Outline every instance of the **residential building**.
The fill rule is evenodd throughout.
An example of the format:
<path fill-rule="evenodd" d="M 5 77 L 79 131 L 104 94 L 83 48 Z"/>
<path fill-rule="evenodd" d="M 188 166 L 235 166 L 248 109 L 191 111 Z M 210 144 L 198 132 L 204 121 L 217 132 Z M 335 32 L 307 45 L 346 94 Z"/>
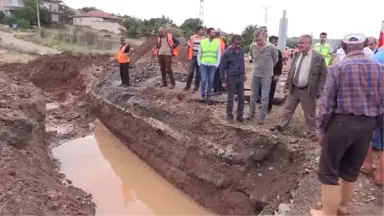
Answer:
<path fill-rule="evenodd" d="M 125 31 L 125 28 L 118 23 L 121 19 L 120 17 L 112 14 L 106 13 L 100 10 L 92 10 L 94 11 L 84 12 L 79 11 L 76 15 L 72 17 L 74 26 L 75 25 L 83 26 L 87 26 L 97 30 L 104 30 L 118 34 L 122 32 L 120 31 Z"/>
<path fill-rule="evenodd" d="M 41 0 L 41 5 L 50 11 L 51 15 L 52 24 L 53 23 L 58 23 L 60 22 L 62 13 L 63 13 L 61 9 L 61 5 L 59 5 L 63 2 L 60 0 L 43 0 L 42 2 Z"/>
<path fill-rule="evenodd" d="M 0 11 L 2 11 L 6 14 L 11 14 L 13 11 L 21 8 L 24 7 L 24 0 L 0 0 Z"/>
<path fill-rule="evenodd" d="M 53 23 L 57 23 L 60 22 L 60 17 L 62 13 L 60 5 L 63 2 L 60 0 L 40 0 L 40 5 L 44 7 L 50 11 L 52 20 Z M 0 0 L 0 11 L 2 11 L 6 14 L 11 14 L 13 11 L 21 8 L 24 7 L 24 0 Z"/>

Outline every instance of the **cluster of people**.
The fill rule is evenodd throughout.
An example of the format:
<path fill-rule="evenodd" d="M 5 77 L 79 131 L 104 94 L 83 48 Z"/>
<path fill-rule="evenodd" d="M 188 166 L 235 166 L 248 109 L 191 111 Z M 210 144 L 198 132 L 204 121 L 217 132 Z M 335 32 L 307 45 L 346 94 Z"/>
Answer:
<path fill-rule="evenodd" d="M 313 39 L 311 35 L 305 34 L 300 37 L 297 47 L 297 52 L 293 55 L 286 84 L 288 92 L 281 120 L 279 124 L 269 130 L 281 133 L 290 122 L 298 105 L 301 104 L 304 114 L 308 137 L 318 142 L 322 149 L 320 158 L 318 176 L 322 186 L 322 210 L 311 210 L 311 216 L 348 214 L 347 206 L 353 196 L 353 188 L 360 172 L 367 174 L 374 173 L 376 184 L 382 186 L 384 174 L 383 134 L 384 90 L 384 51 L 376 50 L 374 38 L 366 37 L 360 33 L 346 35 L 340 44 L 344 54 L 335 65 L 330 66 L 332 57 L 332 46 L 327 43 L 327 35 L 324 31 L 320 36 L 320 42 L 313 45 Z M 200 94 L 203 101 L 212 104 L 211 98 L 215 83 L 227 89 L 227 121 L 234 120 L 233 110 L 234 96 L 237 95 L 237 111 L 236 120 L 243 123 L 244 97 L 245 65 L 243 46 L 243 41 L 240 35 L 233 35 L 230 41 L 230 46 L 226 47 L 218 32 L 211 28 L 207 30 L 208 37 L 204 38 L 205 28 L 197 27 L 195 35 L 190 36 L 188 54 L 189 65 L 187 82 L 184 90 L 190 90 L 194 74 L 195 78 L 193 92 L 200 90 Z M 253 67 L 251 91 L 250 111 L 246 119 L 250 121 L 256 117 L 256 102 L 260 97 L 261 105 L 259 124 L 264 124 L 268 113 L 272 109 L 271 104 L 276 86 L 283 68 L 283 60 L 290 57 L 276 49 L 278 39 L 275 35 L 268 37 L 267 27 L 261 27 L 254 32 L 254 41 L 250 46 L 249 60 Z M 167 86 L 167 74 L 171 81 L 171 89 L 175 86 L 171 63 L 173 56 L 178 54 L 178 40 L 164 29 L 160 29 L 155 54 L 158 55 L 163 81 L 163 86 Z M 121 67 L 122 74 L 129 68 L 126 64 L 130 47 L 122 42 L 118 57 Z M 372 140 L 379 143 L 378 148 L 381 152 L 379 167 L 375 173 L 372 164 L 372 155 L 371 144 Z M 319 99 L 319 113 L 316 119 L 316 103 Z M 367 54 L 366 49 L 370 49 L 375 55 Z M 122 75 L 123 84 L 128 84 L 124 80 Z M 220 92 L 220 87 L 215 89 Z"/>

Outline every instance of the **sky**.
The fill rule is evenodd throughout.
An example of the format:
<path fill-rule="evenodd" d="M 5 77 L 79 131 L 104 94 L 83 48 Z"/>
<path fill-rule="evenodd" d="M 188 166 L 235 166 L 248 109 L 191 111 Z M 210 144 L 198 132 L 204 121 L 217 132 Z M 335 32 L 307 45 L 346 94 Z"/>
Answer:
<path fill-rule="evenodd" d="M 384 0 L 368 0 L 366 4 L 347 0 L 281 0 L 267 1 L 263 4 L 256 0 L 204 0 L 204 15 L 203 19 L 204 23 L 207 27 L 219 28 L 225 32 L 240 34 L 245 27 L 250 24 L 265 25 L 265 8 L 267 8 L 268 13 L 268 18 L 267 25 L 270 35 L 278 35 L 279 21 L 285 8 L 288 20 L 288 36 L 299 36 L 302 34 L 312 34 L 315 38 L 322 32 L 327 32 L 329 38 L 338 39 L 343 37 L 346 33 L 364 32 L 366 36 L 371 36 L 378 37 L 380 32 L 381 22 L 384 21 Z M 186 18 L 199 18 L 200 0 L 64 0 L 64 3 L 73 8 L 89 7 L 94 6 L 106 12 L 132 16 L 143 18 L 159 17 L 163 15 L 170 18 L 178 25 L 182 24 Z"/>

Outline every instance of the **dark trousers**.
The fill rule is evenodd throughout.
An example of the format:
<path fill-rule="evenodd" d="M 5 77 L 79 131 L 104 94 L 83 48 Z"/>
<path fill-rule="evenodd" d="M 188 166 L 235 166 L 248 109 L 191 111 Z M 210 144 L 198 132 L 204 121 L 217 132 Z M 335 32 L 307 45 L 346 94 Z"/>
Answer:
<path fill-rule="evenodd" d="M 174 75 L 172 69 L 172 56 L 164 55 L 159 55 L 158 57 L 161 73 L 162 78 L 163 86 L 166 86 L 167 84 L 167 75 L 169 76 L 171 84 L 174 85 L 175 85 L 175 80 Z"/>
<path fill-rule="evenodd" d="M 129 63 L 120 63 L 120 74 L 122 85 L 128 85 L 130 84 L 129 69 Z"/>
<path fill-rule="evenodd" d="M 195 70 L 196 72 L 195 80 L 194 84 L 195 88 L 198 88 L 200 84 L 200 78 L 201 80 L 200 73 L 200 68 L 197 61 L 197 57 L 195 56 L 194 55 L 190 61 L 189 60 L 188 69 L 188 75 L 186 83 L 186 86 L 189 88 L 191 85 L 193 78 Z"/>
<path fill-rule="evenodd" d="M 275 93 L 277 84 L 277 81 L 274 81 L 273 76 L 272 78 L 271 85 L 269 94 L 269 98 L 268 111 L 271 111 L 272 107 L 272 103 L 274 98 Z M 259 94 L 258 92 L 259 97 L 258 102 L 259 103 L 261 102 L 259 101 L 261 97 L 261 88 L 259 88 Z"/>
<path fill-rule="evenodd" d="M 373 132 L 376 127 L 376 120 L 377 119 L 363 116 L 357 116 L 348 114 L 344 115 L 340 114 L 334 114 L 331 118 L 327 127 L 321 152 L 318 176 L 321 183 L 327 185 L 338 185 L 339 177 L 349 182 L 355 182 L 357 179 L 360 172 L 360 169 L 364 161 L 368 151 Z"/>
<path fill-rule="evenodd" d="M 227 109 L 226 107 L 227 112 L 227 116 L 232 117 L 233 117 L 233 111 L 234 95 L 237 94 L 237 100 L 238 104 L 237 109 L 237 118 L 241 118 L 243 117 L 244 105 L 244 78 L 241 74 L 240 76 L 228 76 L 227 79 L 227 87 L 228 91 L 227 98 Z"/>
<path fill-rule="evenodd" d="M 223 90 L 222 87 L 222 82 L 220 76 L 219 68 L 217 68 L 215 72 L 213 83 L 213 86 L 214 92 L 221 92 Z"/>

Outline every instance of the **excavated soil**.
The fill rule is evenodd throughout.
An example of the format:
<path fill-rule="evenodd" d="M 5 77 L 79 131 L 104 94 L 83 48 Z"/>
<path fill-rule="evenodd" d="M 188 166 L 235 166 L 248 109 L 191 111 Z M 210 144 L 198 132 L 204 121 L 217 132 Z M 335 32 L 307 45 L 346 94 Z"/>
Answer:
<path fill-rule="evenodd" d="M 93 84 L 93 89 L 90 94 L 90 98 L 95 114 L 109 130 L 118 136 L 120 140 L 168 180 L 208 208 L 220 214 L 258 214 L 267 206 L 274 208 L 282 201 L 289 202 L 291 192 L 295 187 L 300 176 L 300 168 L 303 164 L 304 158 L 299 143 L 289 145 L 291 138 L 274 136 L 265 131 L 256 130 L 246 125 L 229 125 L 215 114 L 215 106 L 209 107 L 196 101 L 195 95 L 181 91 L 183 84 L 177 83 L 177 88 L 173 90 L 159 88 L 160 80 L 156 59 L 147 58 L 138 62 L 136 67 L 131 72 L 131 76 L 135 81 L 130 88 L 118 88 L 119 76 L 116 72 Z"/>
<path fill-rule="evenodd" d="M 71 186 L 61 178 L 61 175 L 55 171 L 55 166 L 49 157 L 45 140 L 46 135 L 44 122 L 46 114 L 44 97 L 42 92 L 29 82 L 21 79 L 15 79 L 3 73 L 0 73 L 0 144 L 1 153 L 0 164 L 0 215 L 93 215 L 95 207 L 91 200 L 91 196 L 78 189 Z"/>
<path fill-rule="evenodd" d="M 113 65 L 110 61 L 111 56 L 102 55 L 62 53 L 57 55 L 42 56 L 26 64 L 5 64 L 0 67 L 0 80 L 1 84 L 0 93 L 0 102 L 1 116 L 0 120 L 1 138 L 0 180 L 1 184 L 0 201 L 0 215 L 7 215 L 48 215 L 95 215 L 95 206 L 91 200 L 91 195 L 85 193 L 81 190 L 74 188 L 69 180 L 64 179 L 63 175 L 57 172 L 56 163 L 49 158 L 49 144 L 58 144 L 72 138 L 86 135 L 92 132 L 94 120 L 87 105 L 86 84 L 104 72 L 104 66 Z"/>

